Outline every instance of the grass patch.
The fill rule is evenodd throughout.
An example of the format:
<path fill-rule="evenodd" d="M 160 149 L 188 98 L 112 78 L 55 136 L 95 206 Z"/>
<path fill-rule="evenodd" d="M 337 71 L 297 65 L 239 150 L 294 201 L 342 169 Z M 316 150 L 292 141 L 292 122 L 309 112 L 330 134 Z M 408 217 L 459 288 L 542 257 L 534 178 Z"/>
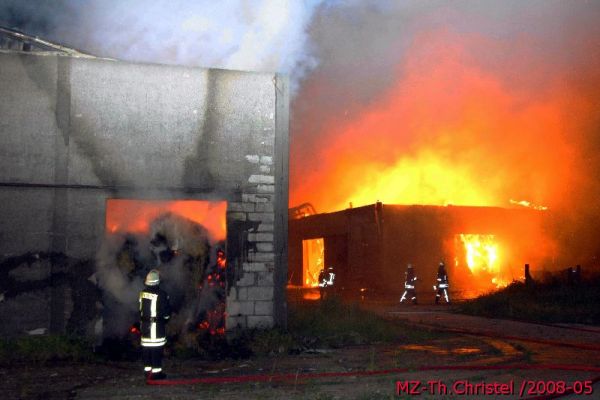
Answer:
<path fill-rule="evenodd" d="M 548 323 L 575 323 L 599 325 L 600 323 L 600 277 L 585 281 L 575 287 L 564 284 L 557 280 L 551 280 L 531 286 L 518 282 L 514 283 L 499 291 L 465 302 L 459 307 L 458 311 L 466 314 L 491 317 L 500 317 L 525 321 Z"/>
<path fill-rule="evenodd" d="M 249 348 L 253 354 L 260 355 L 268 355 L 287 354 L 297 347 L 297 342 L 293 335 L 285 331 L 278 329 L 271 329 L 267 330 L 258 330 L 252 333 L 249 343 Z"/>
<path fill-rule="evenodd" d="M 43 336 L 28 336 L 11 339 L 4 339 L 0 340 L 0 365 L 4 365 L 23 362 L 29 362 L 44 363 L 50 361 L 90 361 L 95 357 L 92 351 L 92 346 L 86 340 L 76 337 L 71 337 L 60 335 L 45 335 Z"/>
<path fill-rule="evenodd" d="M 357 304 L 347 305 L 334 297 L 318 303 L 298 304 L 291 307 L 288 322 L 289 330 L 299 339 L 317 346 L 336 347 L 364 344 L 402 342 L 419 342 L 439 338 L 440 334 L 424 329 L 416 328 L 400 321 L 386 319 L 371 312 L 360 309 Z"/>
<path fill-rule="evenodd" d="M 366 345 L 380 343 L 420 343 L 449 335 L 411 326 L 401 321 L 386 319 L 371 312 L 360 309 L 357 305 L 348 305 L 335 298 L 331 298 L 321 302 L 290 305 L 288 320 L 288 330 L 273 329 L 265 330 L 248 330 L 235 337 L 228 340 L 229 346 L 238 349 L 247 349 L 246 353 L 256 355 L 274 355 L 296 353 L 311 349 L 340 348 L 355 345 Z M 372 360 L 373 366 L 376 360 Z"/>
<path fill-rule="evenodd" d="M 334 297 L 321 302 L 295 305 L 291 306 L 288 321 L 288 330 L 275 329 L 261 330 L 244 330 L 234 337 L 220 339 L 208 345 L 189 347 L 177 342 L 170 342 L 171 355 L 179 359 L 201 358 L 212 359 L 243 359 L 253 356 L 271 356 L 295 354 L 311 349 L 338 348 L 355 345 L 366 345 L 380 343 L 419 343 L 443 337 L 443 334 L 420 328 L 416 328 L 400 321 L 386 319 L 371 312 L 360 309 L 357 305 L 347 305 Z M 0 340 L 0 366 L 18 362 L 79 361 L 91 361 L 101 359 L 93 352 L 91 344 L 83 338 L 57 335 L 45 335 L 43 336 L 28 336 L 11 339 Z M 108 347 L 119 353 L 131 351 L 134 359 L 139 356 L 128 342 L 117 341 Z M 369 368 L 376 369 L 376 358 L 373 350 Z"/>

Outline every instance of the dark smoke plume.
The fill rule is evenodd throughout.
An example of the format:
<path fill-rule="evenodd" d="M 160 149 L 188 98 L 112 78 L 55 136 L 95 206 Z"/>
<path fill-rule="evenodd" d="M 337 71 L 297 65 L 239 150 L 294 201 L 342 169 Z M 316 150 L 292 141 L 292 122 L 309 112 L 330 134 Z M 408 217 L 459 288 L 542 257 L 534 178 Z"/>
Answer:
<path fill-rule="evenodd" d="M 555 220 L 553 230 L 564 259 L 573 264 L 598 265 L 600 254 L 600 178 L 600 114 L 597 110 L 600 92 L 600 2 L 580 0 L 483 1 L 479 0 L 333 1 L 171 2 L 57 0 L 52 2 L 7 0 L 0 3 L 0 24 L 16 27 L 97 55 L 126 60 L 260 70 L 275 70 L 291 74 L 297 90 L 291 106 L 290 205 L 312 202 L 319 211 L 332 211 L 353 197 L 353 189 L 375 180 L 382 172 L 402 165 L 435 159 L 441 170 L 457 168 L 468 172 L 470 179 L 458 182 L 464 187 L 477 187 L 486 204 L 510 206 L 510 200 L 526 200 L 549 207 Z M 372 200 L 386 201 L 372 188 Z M 392 203 L 408 202 L 399 194 Z"/>
<path fill-rule="evenodd" d="M 468 179 L 456 180 L 453 187 L 465 188 L 464 199 L 470 194 L 481 202 L 471 201 L 466 204 L 512 207 L 510 200 L 525 200 L 548 207 L 553 219 L 551 230 L 558 243 L 560 253 L 554 262 L 598 266 L 600 251 L 599 175 L 600 115 L 596 106 L 600 96 L 600 3 L 584 1 L 406 1 L 400 2 L 341 2 L 316 14 L 309 32 L 320 65 L 305 79 L 292 105 L 290 171 L 290 204 L 294 206 L 309 201 L 321 212 L 359 204 L 355 196 L 363 193 L 365 203 L 426 203 L 445 181 L 428 178 L 426 165 L 436 165 L 434 172 L 461 171 Z M 403 180 L 376 181 L 395 169 L 401 177 L 411 170 L 418 179 L 403 191 Z M 450 191 L 437 196 L 438 204 L 457 203 Z M 384 192 L 396 189 L 395 195 L 385 199 Z"/>

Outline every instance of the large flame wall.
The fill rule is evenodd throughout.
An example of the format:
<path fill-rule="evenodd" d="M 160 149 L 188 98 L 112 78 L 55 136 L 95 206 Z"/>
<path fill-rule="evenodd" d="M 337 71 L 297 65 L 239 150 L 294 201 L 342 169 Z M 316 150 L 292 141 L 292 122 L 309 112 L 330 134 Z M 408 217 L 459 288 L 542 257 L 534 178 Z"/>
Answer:
<path fill-rule="evenodd" d="M 382 201 L 387 204 L 472 205 L 520 208 L 519 202 L 526 200 L 530 205 L 547 207 L 557 218 L 553 235 L 570 257 L 582 257 L 584 244 L 587 252 L 599 250 L 591 232 L 600 231 L 600 221 L 594 203 L 600 192 L 595 170 L 600 166 L 597 149 L 600 120 L 597 110 L 600 82 L 600 31 L 592 16 L 600 16 L 598 7 L 552 2 L 544 3 L 543 10 L 532 2 L 514 3 L 512 9 L 499 4 L 495 7 L 462 7 L 459 3 L 431 11 L 425 4 L 412 22 L 401 28 L 381 15 L 367 11 L 353 18 L 362 29 L 353 34 L 345 14 L 332 12 L 317 23 L 315 36 L 350 34 L 347 41 L 368 44 L 351 52 L 350 45 L 330 46 L 328 50 L 346 58 L 338 62 L 331 56 L 307 81 L 295 103 L 291 166 L 291 206 L 310 201 L 320 213 Z M 380 26 L 399 32 L 395 38 L 374 24 L 378 17 Z M 333 20 L 340 25 L 334 30 L 326 23 Z M 404 15 L 412 12 L 407 5 Z"/>
<path fill-rule="evenodd" d="M 323 140 L 318 152 L 320 160 L 292 189 L 291 201 L 293 205 L 310 199 L 320 212 L 346 208 L 351 201 L 354 206 L 370 204 L 377 200 L 393 204 L 406 204 L 508 206 L 511 199 L 527 199 L 534 203 L 555 206 L 563 200 L 568 186 L 577 183 L 577 143 L 573 141 L 573 132 L 579 131 L 593 109 L 593 103 L 565 85 L 558 78 L 537 89 L 513 86 L 495 71 L 485 67 L 472 53 L 482 54 L 487 46 L 499 45 L 461 37 L 446 30 L 423 35 L 415 39 L 402 66 L 398 68 L 388 90 L 371 104 L 340 121 L 333 121 L 323 128 Z M 533 74 L 542 67 L 533 62 L 528 66 Z"/>

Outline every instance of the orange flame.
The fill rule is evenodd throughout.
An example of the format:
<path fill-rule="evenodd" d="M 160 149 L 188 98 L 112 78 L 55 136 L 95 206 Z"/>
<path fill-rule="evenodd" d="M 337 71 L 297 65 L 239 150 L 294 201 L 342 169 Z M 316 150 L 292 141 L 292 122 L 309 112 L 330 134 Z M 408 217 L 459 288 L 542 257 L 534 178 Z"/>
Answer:
<path fill-rule="evenodd" d="M 493 274 L 498 271 L 498 266 L 499 262 L 498 258 L 499 254 L 498 245 L 495 241 L 495 235 L 460 234 L 459 237 L 465 248 L 466 252 L 466 262 L 471 271 L 474 272 L 483 270 Z"/>
<path fill-rule="evenodd" d="M 180 216 L 202 225 L 206 228 L 214 240 L 224 240 L 226 236 L 226 215 L 227 201 L 203 201 L 191 200 L 161 201 L 118 199 L 108 199 L 106 207 L 106 230 L 110 233 L 124 232 L 139 233 L 147 233 L 150 228 L 150 223 L 160 215 L 169 212 Z"/>
<path fill-rule="evenodd" d="M 503 254 L 501 250 L 501 246 L 495 235 L 487 234 L 457 234 L 455 240 L 456 249 L 455 266 L 466 265 L 470 272 L 470 277 L 467 284 L 462 284 L 469 289 L 471 294 L 466 297 L 477 295 L 491 289 L 505 287 L 517 278 L 507 259 Z M 465 276 L 460 276 L 461 280 L 465 280 Z"/>
<path fill-rule="evenodd" d="M 324 241 L 322 237 L 317 239 L 303 240 L 303 280 L 304 286 L 313 287 L 317 287 L 319 283 L 319 274 L 322 269 L 324 269 Z"/>
<path fill-rule="evenodd" d="M 399 204 L 489 206 L 551 210 L 557 213 L 582 205 L 583 195 L 571 196 L 572 188 L 585 187 L 584 164 L 584 135 L 596 125 L 593 96 L 571 80 L 575 75 L 550 67 L 548 61 L 531 51 L 531 42 L 508 43 L 501 39 L 441 30 L 424 33 L 414 39 L 385 90 L 368 101 L 344 102 L 347 112 L 329 116 L 318 124 L 306 124 L 314 130 L 305 132 L 301 123 L 295 135 L 300 156 L 292 157 L 290 184 L 290 205 L 311 202 L 319 212 L 329 212 L 376 203 Z M 519 277 L 524 263 L 540 266 L 546 263 L 554 263 L 558 252 L 555 240 L 538 219 L 505 227 L 494 266 L 505 275 L 488 275 L 484 282 L 502 285 Z M 302 89 L 306 96 L 329 90 L 339 90 L 316 74 Z M 519 60 L 503 57 L 507 53 L 520 55 Z M 471 269 L 465 263 L 465 273 Z"/>
<path fill-rule="evenodd" d="M 292 205 L 310 201 L 321 212 L 335 211 L 346 208 L 350 202 L 355 206 L 371 204 L 378 200 L 390 204 L 509 206 L 511 198 L 525 198 L 535 204 L 543 204 L 553 208 L 565 200 L 565 189 L 577 182 L 576 144 L 572 139 L 572 132 L 581 130 L 587 122 L 573 117 L 590 114 L 591 104 L 588 99 L 575 93 L 558 78 L 546 82 L 543 88 L 514 84 L 515 78 L 496 66 L 492 67 L 474 56 L 488 53 L 490 43 L 445 31 L 423 34 L 415 40 L 388 91 L 368 106 L 325 124 L 322 133 L 306 136 L 319 137 L 324 144 L 315 155 L 319 159 L 302 161 L 311 163 L 310 169 L 292 165 L 290 200 Z M 530 71 L 543 68 L 545 60 L 531 60 Z"/>

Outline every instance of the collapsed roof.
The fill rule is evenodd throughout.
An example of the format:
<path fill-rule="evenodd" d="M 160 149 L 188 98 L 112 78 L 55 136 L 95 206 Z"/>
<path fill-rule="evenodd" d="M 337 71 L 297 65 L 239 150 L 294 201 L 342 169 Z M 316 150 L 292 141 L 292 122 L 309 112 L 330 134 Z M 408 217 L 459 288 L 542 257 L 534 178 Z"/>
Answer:
<path fill-rule="evenodd" d="M 32 52 L 41 53 L 57 53 L 76 57 L 91 58 L 95 58 L 94 56 L 80 52 L 80 51 L 41 39 L 35 36 L 32 36 L 16 30 L 0 26 L 0 51 Z"/>

